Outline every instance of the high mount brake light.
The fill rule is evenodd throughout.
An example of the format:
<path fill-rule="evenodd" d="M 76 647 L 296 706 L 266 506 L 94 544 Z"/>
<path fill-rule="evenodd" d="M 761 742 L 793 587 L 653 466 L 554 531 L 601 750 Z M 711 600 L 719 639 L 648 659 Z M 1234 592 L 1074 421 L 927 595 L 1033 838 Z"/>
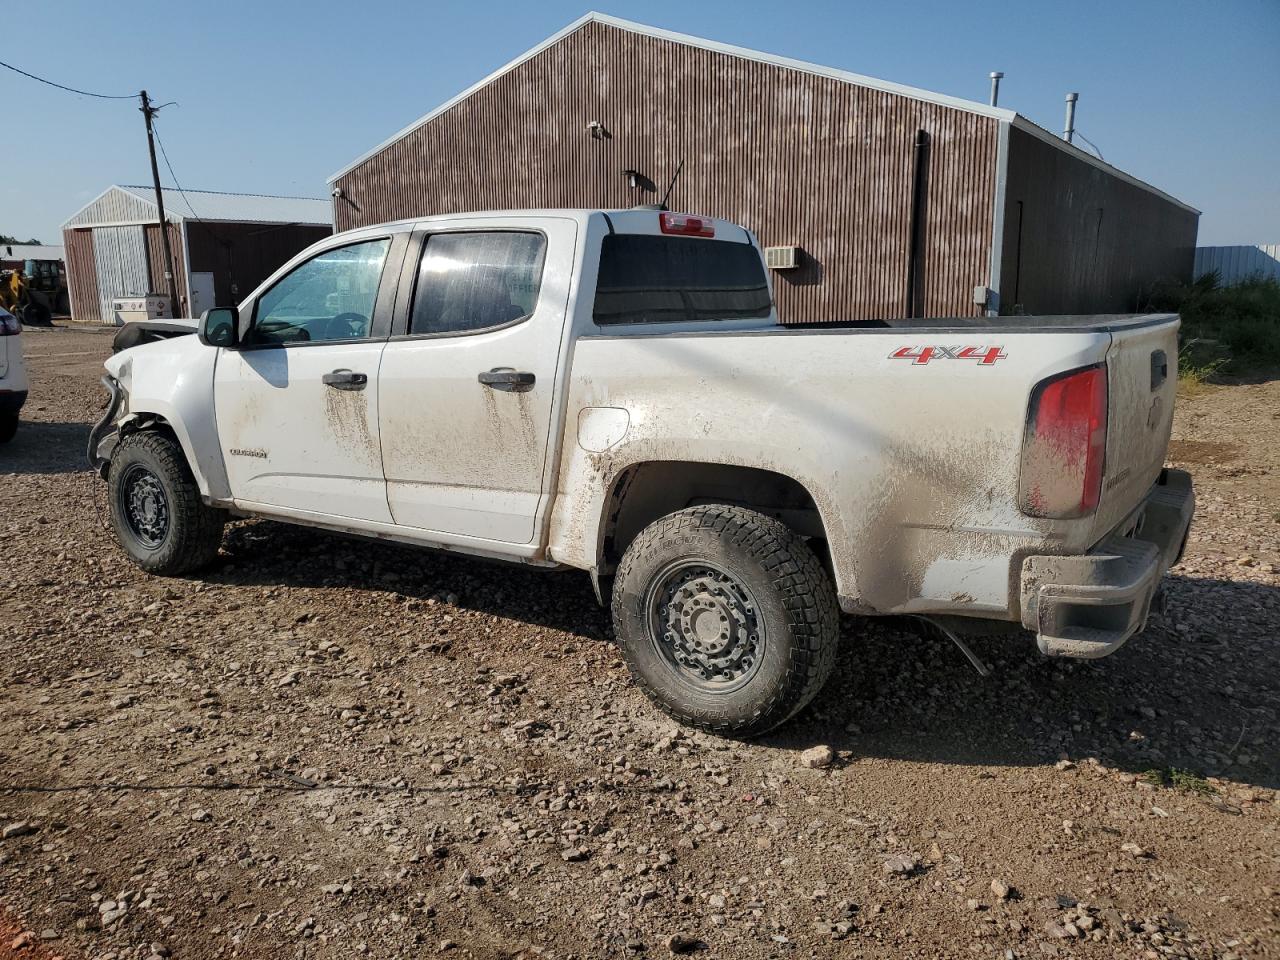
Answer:
<path fill-rule="evenodd" d="M 714 224 L 710 219 L 680 213 L 662 212 L 660 216 L 660 230 L 664 234 L 706 237 L 714 237 L 715 233 Z"/>
<path fill-rule="evenodd" d="M 1091 514 L 1099 505 L 1105 457 L 1108 410 L 1107 374 L 1105 365 L 1097 365 L 1049 378 L 1036 386 L 1031 397 L 1023 446 L 1019 493 L 1019 507 L 1023 513 L 1033 516 L 1051 518 L 1075 518 Z"/>

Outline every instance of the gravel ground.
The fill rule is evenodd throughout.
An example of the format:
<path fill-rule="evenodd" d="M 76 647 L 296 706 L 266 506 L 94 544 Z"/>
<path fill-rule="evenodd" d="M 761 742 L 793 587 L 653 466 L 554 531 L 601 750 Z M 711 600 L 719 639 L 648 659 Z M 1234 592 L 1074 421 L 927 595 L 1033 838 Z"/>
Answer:
<path fill-rule="evenodd" d="M 664 718 L 630 685 L 602 611 L 581 574 L 541 574 L 257 521 L 229 527 L 221 564 L 200 579 L 152 579 L 126 563 L 102 525 L 104 488 L 83 470 L 83 444 L 105 396 L 96 381 L 110 340 L 99 331 L 60 329 L 23 334 L 34 390 L 16 441 L 0 450 L 0 890 L 0 958 L 411 957 L 810 957 L 1280 957 L 1280 465 L 1280 382 L 1211 389 L 1182 405 L 1172 454 L 1196 473 L 1201 505 L 1186 559 L 1170 576 L 1168 612 L 1111 659 L 1078 663 L 1046 661 L 1023 636 L 977 641 L 994 675 L 980 679 L 951 645 L 892 621 L 845 620 L 837 674 L 813 706 L 775 736 L 745 744 L 688 733 Z"/>

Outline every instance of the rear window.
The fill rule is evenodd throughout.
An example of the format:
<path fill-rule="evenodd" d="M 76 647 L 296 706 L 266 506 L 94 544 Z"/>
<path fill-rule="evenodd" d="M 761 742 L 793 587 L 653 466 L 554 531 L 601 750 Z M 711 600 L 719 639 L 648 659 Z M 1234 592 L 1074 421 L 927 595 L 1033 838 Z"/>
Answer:
<path fill-rule="evenodd" d="M 758 249 L 748 244 L 676 236 L 612 234 L 604 237 L 594 309 L 594 321 L 601 325 L 740 319 L 768 317 L 772 307 L 766 277 Z"/>

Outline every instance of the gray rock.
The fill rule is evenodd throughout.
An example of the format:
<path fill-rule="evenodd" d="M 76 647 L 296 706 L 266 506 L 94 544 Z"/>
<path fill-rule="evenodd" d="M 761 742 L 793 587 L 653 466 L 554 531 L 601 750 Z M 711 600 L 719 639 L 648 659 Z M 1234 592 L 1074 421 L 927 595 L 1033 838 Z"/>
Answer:
<path fill-rule="evenodd" d="M 909 876 L 917 870 L 920 862 L 918 857 L 914 855 L 891 855 L 884 860 L 883 867 L 884 873 L 891 876 Z"/>
<path fill-rule="evenodd" d="M 682 933 L 678 933 L 671 936 L 667 942 L 667 948 L 672 954 L 681 955 L 689 954 L 707 947 L 705 943 L 696 937 Z"/>
<path fill-rule="evenodd" d="M 831 766 L 835 759 L 835 753 L 831 747 L 824 744 L 807 749 L 799 755 L 799 762 L 802 767 L 813 769 L 822 769 Z"/>

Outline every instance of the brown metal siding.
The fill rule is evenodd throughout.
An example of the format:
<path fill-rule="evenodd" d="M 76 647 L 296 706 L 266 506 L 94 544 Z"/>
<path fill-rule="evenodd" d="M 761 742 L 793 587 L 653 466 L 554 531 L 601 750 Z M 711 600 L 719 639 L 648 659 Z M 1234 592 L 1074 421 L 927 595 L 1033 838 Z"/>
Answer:
<path fill-rule="evenodd" d="M 996 120 L 820 76 L 656 38 L 591 22 L 491 83 L 341 177 L 335 211 L 338 230 L 411 216 L 508 207 L 625 207 L 658 200 L 682 158 L 686 164 L 670 200 L 671 208 L 723 217 L 750 226 L 763 245 L 800 245 L 807 254 L 802 269 L 773 273 L 779 313 L 788 322 L 895 317 L 904 313 L 914 137 L 919 128 L 931 134 L 922 257 L 923 312 L 928 315 L 973 315 L 972 288 L 988 282 L 997 131 Z M 635 168 L 654 183 L 657 192 L 631 191 L 622 173 Z M 613 138 L 594 141 L 585 128 L 594 119 L 604 124 Z"/>
<path fill-rule="evenodd" d="M 278 225 L 255 223 L 208 223 L 189 221 L 187 226 L 190 272 L 213 272 L 216 298 L 218 305 L 231 305 L 239 302 L 281 265 L 302 249 L 332 234 L 329 227 L 302 225 Z"/>
<path fill-rule="evenodd" d="M 63 236 L 70 302 L 73 320 L 81 322 L 101 322 L 101 317 L 92 233 L 90 229 L 69 229 L 63 229 Z"/>
<path fill-rule="evenodd" d="M 1140 309 L 1153 284 L 1163 280 L 1190 281 L 1198 226 L 1198 215 L 1074 156 L 1020 129 L 1010 129 L 1000 292 L 1003 313 L 1093 313 L 1124 312 Z"/>
<path fill-rule="evenodd" d="M 164 278 L 164 257 L 160 237 L 160 228 L 158 223 L 145 226 L 145 235 L 150 283 L 150 291 L 165 296 L 169 294 Z M 179 299 L 179 315 L 188 316 L 188 310 L 184 253 L 182 247 L 182 236 L 181 227 L 175 224 L 168 224 L 167 234 L 174 267 L 175 288 Z"/>

